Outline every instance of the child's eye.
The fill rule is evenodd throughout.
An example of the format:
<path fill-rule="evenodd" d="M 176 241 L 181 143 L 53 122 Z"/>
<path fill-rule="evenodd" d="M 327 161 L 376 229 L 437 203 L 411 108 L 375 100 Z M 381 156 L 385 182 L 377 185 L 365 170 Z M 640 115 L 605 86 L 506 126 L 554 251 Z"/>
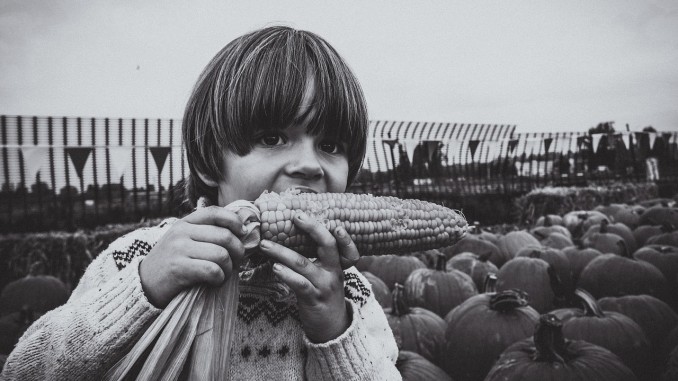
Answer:
<path fill-rule="evenodd" d="M 321 150 L 328 153 L 335 154 L 343 153 L 344 152 L 344 148 L 342 144 L 336 142 L 330 141 L 324 141 L 319 144 Z"/>
<path fill-rule="evenodd" d="M 266 146 L 274 146 L 279 145 L 284 143 L 284 139 L 281 135 L 281 134 L 274 132 L 267 132 L 262 134 L 257 138 L 258 142 Z"/>

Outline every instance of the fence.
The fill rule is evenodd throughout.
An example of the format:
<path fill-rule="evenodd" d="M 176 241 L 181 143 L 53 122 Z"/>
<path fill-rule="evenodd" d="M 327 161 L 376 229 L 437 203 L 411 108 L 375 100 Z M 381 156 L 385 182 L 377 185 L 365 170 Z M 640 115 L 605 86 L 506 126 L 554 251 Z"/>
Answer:
<path fill-rule="evenodd" d="M 182 203 L 182 181 L 188 170 L 180 140 L 180 121 L 168 119 L 134 119 L 4 116 L 0 117 L 1 148 L 0 169 L 0 232 L 75 228 L 117 222 L 135 221 L 148 217 L 179 215 L 188 211 Z M 466 195 L 488 194 L 513 196 L 547 185 L 574 185 L 603 184 L 615 181 L 661 181 L 678 184 L 678 163 L 677 132 L 650 133 L 644 132 L 627 132 L 614 134 L 558 133 L 515 134 L 515 126 L 494 125 L 373 121 L 370 126 L 368 149 L 362 172 L 349 191 L 419 198 L 444 203 L 451 198 Z"/>

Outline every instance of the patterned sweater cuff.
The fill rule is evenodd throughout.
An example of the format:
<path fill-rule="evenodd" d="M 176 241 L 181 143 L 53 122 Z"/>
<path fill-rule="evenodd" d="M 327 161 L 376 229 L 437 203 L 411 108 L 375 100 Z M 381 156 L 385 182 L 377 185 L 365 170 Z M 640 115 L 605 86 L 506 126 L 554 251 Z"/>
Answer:
<path fill-rule="evenodd" d="M 369 379 L 372 369 L 364 367 L 374 355 L 374 349 L 369 348 L 369 343 L 366 333 L 361 333 L 360 324 L 361 316 L 357 313 L 359 307 L 349 300 L 352 311 L 352 322 L 348 329 L 338 337 L 328 342 L 318 344 L 310 342 L 304 335 L 304 342 L 308 350 L 308 361 L 313 363 L 309 365 L 318 372 L 322 379 L 335 380 L 360 379 Z"/>
<path fill-rule="evenodd" d="M 114 331 L 118 331 L 122 328 L 124 334 L 134 334 L 144 327 L 162 311 L 154 306 L 147 299 L 140 282 L 138 266 L 143 258 L 139 257 L 132 260 L 118 275 L 114 277 L 114 281 L 108 282 L 100 289 L 96 299 L 91 307 L 96 309 L 98 313 L 93 316 L 100 316 L 101 321 L 100 326 L 107 327 Z"/>

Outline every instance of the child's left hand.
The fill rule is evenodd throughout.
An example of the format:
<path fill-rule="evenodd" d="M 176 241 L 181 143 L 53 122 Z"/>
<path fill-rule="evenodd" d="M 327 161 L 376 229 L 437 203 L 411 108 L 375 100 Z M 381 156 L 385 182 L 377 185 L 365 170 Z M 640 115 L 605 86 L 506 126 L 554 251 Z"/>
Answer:
<path fill-rule="evenodd" d="M 320 343 L 329 341 L 339 336 L 350 326 L 351 322 L 344 296 L 344 281 L 343 270 L 354 265 L 360 256 L 357 248 L 343 227 L 338 227 L 332 234 L 322 223 L 300 212 L 294 219 L 295 226 L 306 232 L 318 245 L 317 260 L 313 262 L 293 250 L 267 240 L 261 240 L 260 248 L 275 261 L 274 273 L 295 292 L 303 329 L 311 342 Z"/>

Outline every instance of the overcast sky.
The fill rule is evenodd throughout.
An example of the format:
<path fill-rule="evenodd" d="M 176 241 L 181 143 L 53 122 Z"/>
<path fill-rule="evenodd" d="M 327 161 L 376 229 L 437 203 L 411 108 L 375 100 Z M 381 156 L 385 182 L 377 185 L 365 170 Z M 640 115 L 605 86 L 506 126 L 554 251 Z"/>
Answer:
<path fill-rule="evenodd" d="M 678 131 L 678 0 L 470 1 L 114 1 L 68 1 L 0 0 L 0 114 L 12 115 L 180 118 L 190 89 L 205 64 L 225 43 L 244 33 L 267 25 L 281 23 L 318 33 L 336 47 L 353 69 L 364 87 L 372 120 L 508 124 L 517 124 L 517 132 L 558 131 L 582 131 L 602 121 L 614 121 L 617 129 L 639 130 L 648 125 L 664 131 Z"/>

